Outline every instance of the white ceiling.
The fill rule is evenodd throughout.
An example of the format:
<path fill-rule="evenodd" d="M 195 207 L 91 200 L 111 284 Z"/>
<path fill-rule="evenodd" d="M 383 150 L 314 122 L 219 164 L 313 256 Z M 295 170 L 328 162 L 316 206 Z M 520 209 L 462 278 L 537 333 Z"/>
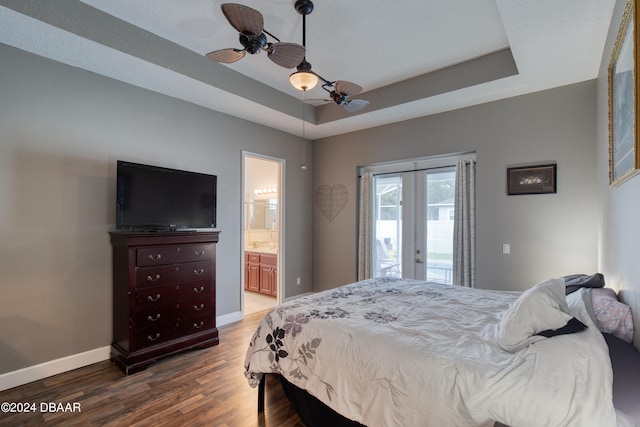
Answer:
<path fill-rule="evenodd" d="M 314 139 L 454 109 L 591 79 L 597 76 L 615 0 L 407 0 L 403 1 L 337 0 L 315 0 L 315 11 L 307 17 L 307 59 L 317 73 L 328 80 L 348 80 L 365 88 L 357 98 L 369 99 L 371 106 L 353 115 L 333 104 L 301 107 L 302 93 L 292 88 L 287 80 L 291 71 L 270 62 L 265 53 L 247 56 L 235 64 L 222 65 L 203 58 L 208 51 L 240 46 L 237 33 L 227 22 L 220 9 L 221 0 L 68 0 L 46 4 L 40 0 L 0 0 L 0 42 L 49 58 L 281 130 Z M 264 14 L 265 29 L 283 41 L 302 43 L 302 17 L 293 8 L 294 0 L 238 0 Z M 305 94 L 306 99 L 325 98 L 325 93 L 319 86 Z"/>

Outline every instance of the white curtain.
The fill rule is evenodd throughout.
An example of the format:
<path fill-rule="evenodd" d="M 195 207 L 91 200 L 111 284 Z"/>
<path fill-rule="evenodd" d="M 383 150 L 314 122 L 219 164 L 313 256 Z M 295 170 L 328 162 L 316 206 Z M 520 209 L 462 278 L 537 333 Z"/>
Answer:
<path fill-rule="evenodd" d="M 476 238 L 475 223 L 475 174 L 476 164 L 475 160 L 463 160 L 456 163 L 456 169 L 455 208 L 454 215 L 453 258 L 453 284 L 471 287 L 476 287 L 475 266 L 475 242 Z"/>
<path fill-rule="evenodd" d="M 371 248 L 372 250 L 372 211 L 373 207 L 372 198 L 372 183 L 373 177 L 370 172 L 363 172 L 360 178 L 359 211 L 358 251 L 358 280 L 363 280 L 371 278 L 373 274 Z"/>

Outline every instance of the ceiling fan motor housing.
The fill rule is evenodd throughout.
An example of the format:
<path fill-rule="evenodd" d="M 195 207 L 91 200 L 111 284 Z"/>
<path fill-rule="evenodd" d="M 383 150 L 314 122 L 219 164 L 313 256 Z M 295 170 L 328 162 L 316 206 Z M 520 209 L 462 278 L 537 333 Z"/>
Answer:
<path fill-rule="evenodd" d="M 346 96 L 335 91 L 335 90 L 330 92 L 330 96 L 333 101 L 338 105 L 341 105 L 345 103 L 346 101 Z"/>
<path fill-rule="evenodd" d="M 297 0 L 295 4 L 295 8 L 298 13 L 302 15 L 309 15 L 313 10 L 314 6 L 312 1 L 310 0 Z"/>
<path fill-rule="evenodd" d="M 262 48 L 264 47 L 267 42 L 266 36 L 262 33 L 258 35 L 248 32 L 242 32 L 239 36 L 239 40 L 242 45 L 248 53 L 253 54 L 259 53 Z"/>
<path fill-rule="evenodd" d="M 299 71 L 306 72 L 312 72 L 312 67 L 310 63 L 304 59 L 303 60 L 297 67 L 298 72 Z"/>

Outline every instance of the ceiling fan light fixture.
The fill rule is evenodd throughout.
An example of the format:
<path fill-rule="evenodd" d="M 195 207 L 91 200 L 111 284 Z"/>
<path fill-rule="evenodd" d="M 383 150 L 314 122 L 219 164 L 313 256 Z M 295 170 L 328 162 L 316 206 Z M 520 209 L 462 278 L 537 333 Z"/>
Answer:
<path fill-rule="evenodd" d="M 307 90 L 312 89 L 317 85 L 318 81 L 318 76 L 311 71 L 311 64 L 304 59 L 297 67 L 297 71 L 290 75 L 290 82 L 294 88 L 303 91 Z"/>
<path fill-rule="evenodd" d="M 289 79 L 293 87 L 299 90 L 304 91 L 312 89 L 317 85 L 318 81 L 318 77 L 313 72 L 307 71 L 296 71 L 290 75 Z"/>

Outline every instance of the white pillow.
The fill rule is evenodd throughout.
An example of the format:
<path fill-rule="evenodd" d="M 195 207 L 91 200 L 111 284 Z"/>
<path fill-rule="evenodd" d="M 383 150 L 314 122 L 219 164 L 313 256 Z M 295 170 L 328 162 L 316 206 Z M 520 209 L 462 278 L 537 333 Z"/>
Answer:
<path fill-rule="evenodd" d="M 505 351 L 516 352 L 526 347 L 532 343 L 544 339 L 544 337 L 535 335 L 541 332 L 550 329 L 554 330 L 565 326 L 572 317 L 568 312 L 568 307 L 565 296 L 565 288 L 564 281 L 560 279 L 548 279 L 523 292 L 511 307 L 506 310 L 499 324 L 498 343 Z"/>

